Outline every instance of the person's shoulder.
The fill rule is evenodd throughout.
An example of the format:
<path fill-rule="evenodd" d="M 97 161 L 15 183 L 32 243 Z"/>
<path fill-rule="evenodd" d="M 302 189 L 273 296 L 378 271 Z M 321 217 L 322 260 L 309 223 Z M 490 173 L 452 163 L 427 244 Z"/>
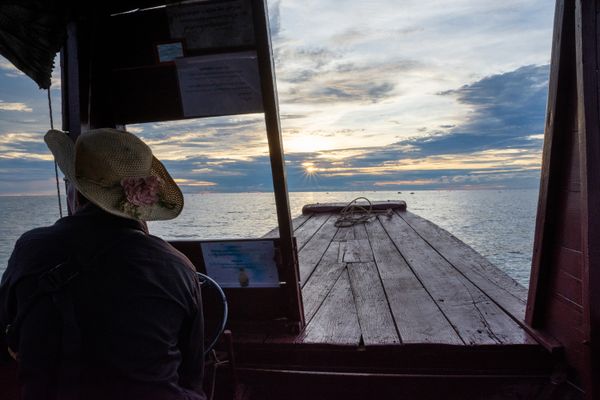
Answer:
<path fill-rule="evenodd" d="M 150 235 L 162 249 L 162 250 L 175 260 L 176 260 L 189 271 L 195 272 L 195 267 L 187 257 L 173 246 L 169 243 L 163 239 Z"/>
<path fill-rule="evenodd" d="M 65 238 L 68 233 L 68 230 L 57 224 L 32 229 L 24 233 L 17 239 L 10 257 L 8 263 L 5 274 L 16 273 L 20 276 L 39 271 L 49 266 L 53 266 L 52 263 L 59 259 L 64 249 Z"/>
<path fill-rule="evenodd" d="M 15 247 L 17 248 L 25 245 L 30 242 L 45 240 L 52 238 L 61 233 L 65 231 L 59 222 L 52 225 L 34 228 L 24 233 L 17 239 Z"/>
<path fill-rule="evenodd" d="M 195 274 L 195 267 L 187 257 L 165 240 L 159 237 L 148 234 L 146 235 L 137 235 L 137 239 L 146 243 L 141 247 L 145 247 L 148 252 L 153 254 L 157 259 L 182 269 L 184 271 L 189 274 Z"/>

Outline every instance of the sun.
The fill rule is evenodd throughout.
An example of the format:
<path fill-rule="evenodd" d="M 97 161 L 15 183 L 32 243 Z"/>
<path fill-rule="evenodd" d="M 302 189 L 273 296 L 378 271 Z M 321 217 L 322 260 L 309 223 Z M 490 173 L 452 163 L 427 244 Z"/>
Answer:
<path fill-rule="evenodd" d="M 319 170 L 317 166 L 312 162 L 304 162 L 303 161 L 302 166 L 304 170 L 304 174 L 307 176 L 313 176 L 317 174 Z"/>

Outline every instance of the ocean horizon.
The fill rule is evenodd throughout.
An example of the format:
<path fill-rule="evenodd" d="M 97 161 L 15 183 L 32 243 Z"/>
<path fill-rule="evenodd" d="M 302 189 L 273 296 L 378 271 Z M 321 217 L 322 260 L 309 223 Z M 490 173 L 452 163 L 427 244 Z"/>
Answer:
<path fill-rule="evenodd" d="M 530 270 L 538 193 L 538 189 L 491 189 L 386 191 L 333 191 L 289 192 L 292 217 L 300 215 L 304 204 L 332 202 L 349 202 L 358 197 L 365 197 L 372 201 L 406 200 L 408 210 L 427 219 L 453 234 L 481 254 L 524 286 L 528 286 Z M 206 192 L 195 194 L 185 194 L 185 206 L 181 215 L 175 220 L 148 223 L 151 233 L 167 240 L 202 239 L 224 239 L 260 237 L 277 226 L 274 195 L 270 192 Z M 5 222 L 0 228 L 0 273 L 3 272 L 16 241 L 23 233 L 35 227 L 52 225 L 59 217 L 57 196 L 44 195 L 12 196 L 0 196 L 0 217 Z M 64 197 L 61 204 L 66 208 Z"/>

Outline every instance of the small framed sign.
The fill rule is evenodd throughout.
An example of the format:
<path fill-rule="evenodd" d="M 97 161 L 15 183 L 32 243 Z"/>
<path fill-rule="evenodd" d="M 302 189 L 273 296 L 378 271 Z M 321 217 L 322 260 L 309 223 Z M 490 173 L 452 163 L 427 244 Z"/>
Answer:
<path fill-rule="evenodd" d="M 159 63 L 170 62 L 174 61 L 178 58 L 182 58 L 184 55 L 183 43 L 180 41 L 172 41 L 174 42 L 160 43 L 156 45 L 156 51 Z"/>
<path fill-rule="evenodd" d="M 240 240 L 234 241 L 213 241 L 201 243 L 202 257 L 207 274 L 213 278 L 222 288 L 266 288 L 279 287 L 280 283 L 275 254 L 276 249 L 273 240 L 254 240 L 248 241 Z"/>

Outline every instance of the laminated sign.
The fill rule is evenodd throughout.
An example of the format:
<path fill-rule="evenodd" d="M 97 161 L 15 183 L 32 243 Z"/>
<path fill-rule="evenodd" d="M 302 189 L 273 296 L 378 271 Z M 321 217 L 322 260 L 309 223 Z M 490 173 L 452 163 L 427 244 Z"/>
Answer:
<path fill-rule="evenodd" d="M 252 46 L 254 42 L 254 35 L 251 5 L 249 0 L 234 0 L 206 3 L 195 3 L 167 7 L 167 14 L 171 37 L 184 40 L 188 50 L 201 50 L 215 48 Z"/>
<path fill-rule="evenodd" d="M 177 70 L 184 117 L 218 116 L 262 112 L 263 108 L 259 73 L 256 52 L 250 52 L 233 53 L 181 58 L 175 60 Z"/>

